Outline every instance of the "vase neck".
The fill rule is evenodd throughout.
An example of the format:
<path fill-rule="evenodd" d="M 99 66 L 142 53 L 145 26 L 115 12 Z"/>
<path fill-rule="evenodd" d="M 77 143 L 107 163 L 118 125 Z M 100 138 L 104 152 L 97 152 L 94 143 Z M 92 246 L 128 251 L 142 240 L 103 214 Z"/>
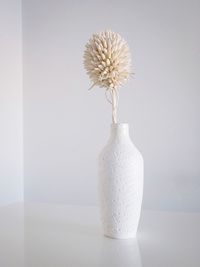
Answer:
<path fill-rule="evenodd" d="M 111 138 L 123 140 L 124 139 L 129 138 L 129 125 L 126 123 L 115 123 L 111 124 Z"/>

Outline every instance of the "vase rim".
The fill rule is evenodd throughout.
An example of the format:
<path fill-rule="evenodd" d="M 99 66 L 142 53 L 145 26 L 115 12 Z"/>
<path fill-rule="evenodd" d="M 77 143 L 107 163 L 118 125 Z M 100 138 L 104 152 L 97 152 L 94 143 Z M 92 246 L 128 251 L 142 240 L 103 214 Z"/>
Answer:
<path fill-rule="evenodd" d="M 111 125 L 112 127 L 115 126 L 113 127 L 118 126 L 128 126 L 130 124 L 126 123 L 112 123 Z"/>
<path fill-rule="evenodd" d="M 128 130 L 129 128 L 129 124 L 127 123 L 112 123 L 111 125 L 111 129 L 115 130 L 120 129 Z"/>

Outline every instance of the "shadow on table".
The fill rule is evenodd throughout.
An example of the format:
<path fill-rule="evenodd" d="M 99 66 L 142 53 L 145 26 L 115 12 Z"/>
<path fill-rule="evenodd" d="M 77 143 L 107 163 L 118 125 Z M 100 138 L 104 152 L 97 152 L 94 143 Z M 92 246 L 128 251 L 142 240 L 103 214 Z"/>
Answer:
<path fill-rule="evenodd" d="M 50 267 L 61 266 L 67 266 L 74 267 L 85 266 L 89 267 L 102 266 L 129 267 L 127 266 L 142 267 L 140 253 L 137 239 L 121 240 L 111 239 L 103 236 L 99 227 L 95 225 L 86 225 L 68 221 L 53 221 L 43 220 L 39 222 L 31 220 L 31 221 L 26 220 L 25 227 L 25 249 L 26 265 L 31 267 L 32 266 L 42 267 L 46 266 Z"/>

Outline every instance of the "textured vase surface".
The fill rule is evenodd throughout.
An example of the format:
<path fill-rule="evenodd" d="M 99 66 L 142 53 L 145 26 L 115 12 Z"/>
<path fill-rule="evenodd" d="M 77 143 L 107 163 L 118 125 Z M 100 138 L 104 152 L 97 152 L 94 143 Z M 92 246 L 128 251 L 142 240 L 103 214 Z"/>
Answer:
<path fill-rule="evenodd" d="M 138 226 L 140 217 L 143 193 L 143 159 L 141 154 L 130 139 L 129 132 L 129 125 L 125 123 L 111 124 L 111 134 L 107 144 L 101 152 L 99 156 L 99 190 L 100 200 L 101 216 L 104 236 L 105 235 L 112 238 L 132 238 L 136 236 Z"/>

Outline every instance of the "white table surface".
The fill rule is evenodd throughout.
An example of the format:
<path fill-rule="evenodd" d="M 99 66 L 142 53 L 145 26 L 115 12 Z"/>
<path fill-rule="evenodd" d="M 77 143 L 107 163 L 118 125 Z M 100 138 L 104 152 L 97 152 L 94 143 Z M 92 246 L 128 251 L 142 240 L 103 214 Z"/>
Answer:
<path fill-rule="evenodd" d="M 100 226 L 98 208 L 96 207 L 86 207 L 29 203 L 23 204 L 18 203 L 2 207 L 0 207 L 0 267 L 94 267 L 98 266 L 111 267 L 180 267 L 200 267 L 200 214 L 144 211 L 142 213 L 137 239 L 121 240 L 110 239 L 102 235 Z"/>

